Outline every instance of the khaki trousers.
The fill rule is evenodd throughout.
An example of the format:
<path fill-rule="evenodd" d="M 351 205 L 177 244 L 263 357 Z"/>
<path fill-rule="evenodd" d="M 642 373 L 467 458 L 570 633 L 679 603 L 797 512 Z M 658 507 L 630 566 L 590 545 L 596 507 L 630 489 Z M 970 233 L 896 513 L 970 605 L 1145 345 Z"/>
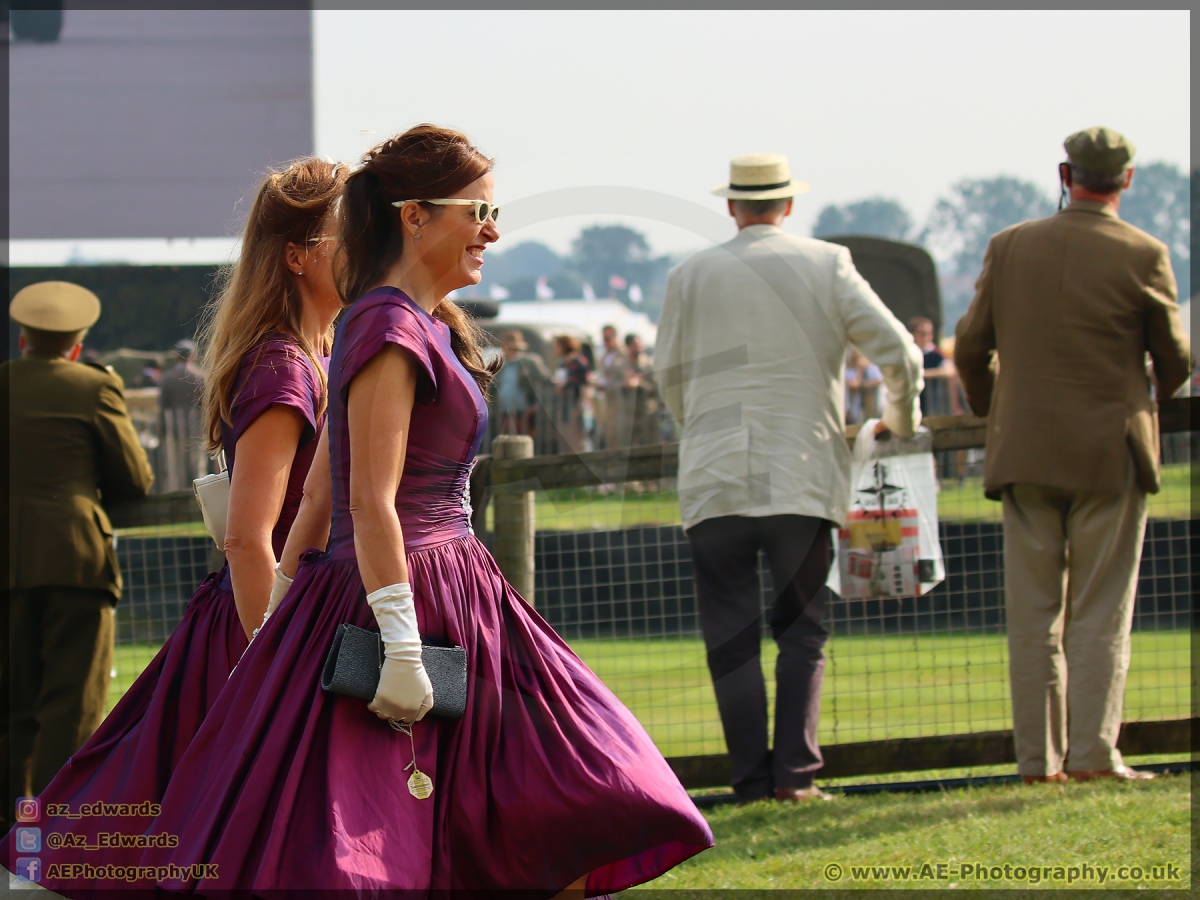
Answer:
<path fill-rule="evenodd" d="M 103 719 L 113 659 L 115 629 L 114 600 L 108 591 L 65 587 L 41 587 L 7 591 L 0 595 L 0 690 L 0 753 L 6 768 L 5 815 L 11 820 L 16 796 L 38 795 L 68 759 L 94 732 Z"/>
<path fill-rule="evenodd" d="M 1024 484 L 1009 485 L 1003 492 L 1005 588 L 1015 746 L 1020 775 L 1048 775 L 1064 771 L 1116 770 L 1124 763 L 1116 746 L 1121 720 L 1124 687 L 1130 659 L 1130 635 L 1138 571 L 1147 516 L 1145 492 L 1138 488 L 1131 459 L 1121 494 L 1075 491 Z"/>

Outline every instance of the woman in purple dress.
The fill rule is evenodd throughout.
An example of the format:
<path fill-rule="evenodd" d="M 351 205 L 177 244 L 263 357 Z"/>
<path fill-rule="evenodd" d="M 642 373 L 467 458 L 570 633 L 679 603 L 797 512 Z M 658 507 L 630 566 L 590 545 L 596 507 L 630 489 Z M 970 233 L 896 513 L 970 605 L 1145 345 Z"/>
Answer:
<path fill-rule="evenodd" d="M 95 802 L 151 805 L 161 800 L 171 774 L 264 617 L 276 579 L 276 562 L 300 503 L 302 486 L 315 453 L 325 414 L 325 364 L 340 303 L 330 267 L 334 238 L 329 211 L 344 182 L 344 169 L 318 159 L 305 159 L 269 176 L 259 190 L 246 225 L 241 254 L 204 326 L 202 340 L 208 371 L 204 404 L 210 450 L 224 449 L 231 478 L 225 548 L 228 564 L 200 584 L 168 641 L 89 740 L 73 756 L 39 797 L 46 813 L 65 803 L 71 812 Z M 38 823 L 45 833 L 63 830 L 90 838 L 102 832 L 126 832 L 140 820 L 116 817 L 71 818 L 60 813 Z M 95 862 L 96 852 L 46 848 L 42 863 Z M 6 840 L 4 864 L 10 868 L 17 846 Z M 312 543 L 323 543 L 324 532 L 310 534 Z"/>
<path fill-rule="evenodd" d="M 156 877 L 159 887 L 205 896 L 351 896 L 479 896 L 486 890 L 518 890 L 521 897 L 596 896 L 644 882 L 712 845 L 711 831 L 637 720 L 504 579 L 490 554 L 471 532 L 466 484 L 488 420 L 484 390 L 494 373 L 484 365 L 473 324 L 445 297 L 451 290 L 479 282 L 484 248 L 498 237 L 493 215 L 491 163 L 456 132 L 425 124 L 379 145 L 348 180 L 341 204 L 339 282 L 351 304 L 339 326 L 330 367 L 329 410 L 333 520 L 326 552 L 308 551 L 289 592 L 251 645 L 177 770 L 148 834 L 172 836 L 173 846 L 147 849 L 142 866 L 201 866 L 186 873 Z M 382 633 L 385 659 L 372 703 L 321 690 L 321 669 L 338 626 L 346 622 Z M 462 646 L 468 661 L 466 711 L 461 720 L 425 716 L 433 696 L 419 653 L 422 643 Z"/>

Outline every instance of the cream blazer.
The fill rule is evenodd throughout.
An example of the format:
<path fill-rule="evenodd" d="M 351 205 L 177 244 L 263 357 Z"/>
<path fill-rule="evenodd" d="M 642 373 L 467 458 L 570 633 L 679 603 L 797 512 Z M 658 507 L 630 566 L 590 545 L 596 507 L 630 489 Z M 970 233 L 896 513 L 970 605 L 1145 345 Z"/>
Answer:
<path fill-rule="evenodd" d="M 772 225 L 756 225 L 743 228 L 733 240 L 693 255 L 669 273 L 656 343 L 655 366 L 663 399 L 682 428 L 678 480 L 681 515 L 685 529 L 714 516 L 800 514 L 844 523 L 849 501 L 850 454 L 844 436 L 844 357 L 851 342 L 882 370 L 887 397 L 883 420 L 897 435 L 910 436 L 919 424 L 923 358 L 912 337 L 855 269 L 848 249 L 823 241 L 793 236 Z"/>

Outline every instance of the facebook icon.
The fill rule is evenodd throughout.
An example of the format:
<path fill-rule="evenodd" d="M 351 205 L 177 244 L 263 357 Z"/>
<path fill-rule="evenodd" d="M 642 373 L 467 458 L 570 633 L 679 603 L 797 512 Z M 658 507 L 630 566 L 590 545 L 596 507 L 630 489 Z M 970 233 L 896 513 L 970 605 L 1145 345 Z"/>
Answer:
<path fill-rule="evenodd" d="M 42 871 L 40 858 L 36 857 L 21 857 L 16 860 L 16 867 L 15 872 L 17 882 L 35 883 L 40 881 Z"/>

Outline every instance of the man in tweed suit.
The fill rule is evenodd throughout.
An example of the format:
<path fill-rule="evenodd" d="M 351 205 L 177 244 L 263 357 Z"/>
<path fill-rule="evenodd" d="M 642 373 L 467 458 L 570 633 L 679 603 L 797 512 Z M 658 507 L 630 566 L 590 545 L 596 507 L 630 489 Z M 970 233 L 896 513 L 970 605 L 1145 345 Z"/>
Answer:
<path fill-rule="evenodd" d="M 1160 490 L 1155 396 L 1168 398 L 1185 382 L 1191 368 L 1190 347 L 1181 322 L 1168 250 L 1162 243 L 1117 217 L 1122 194 L 1132 184 L 1134 145 L 1109 128 L 1090 128 L 1067 137 L 1060 174 L 1072 202 L 1052 217 L 1018 224 L 995 235 L 989 244 L 973 302 L 956 329 L 955 362 L 973 412 L 989 418 L 984 491 L 1003 502 L 1006 606 L 1017 769 L 1028 782 L 1151 777 L 1125 767 L 1116 747 L 1129 654 L 1134 597 L 1147 513 L 1146 494 Z"/>

